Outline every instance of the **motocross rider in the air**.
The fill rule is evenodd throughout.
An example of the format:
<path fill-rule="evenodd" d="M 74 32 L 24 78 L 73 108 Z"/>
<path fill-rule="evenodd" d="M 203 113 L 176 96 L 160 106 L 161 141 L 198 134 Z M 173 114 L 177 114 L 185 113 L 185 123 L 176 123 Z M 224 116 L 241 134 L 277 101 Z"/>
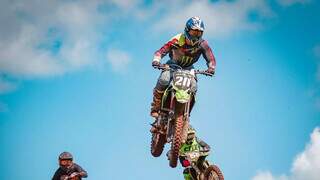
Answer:
<path fill-rule="evenodd" d="M 214 75 L 215 71 L 216 61 L 211 49 L 208 44 L 207 40 L 201 39 L 204 31 L 204 24 L 202 20 L 198 17 L 191 17 L 187 22 L 183 33 L 176 35 L 157 51 L 155 52 L 154 57 L 152 62 L 152 66 L 156 68 L 160 66 L 160 60 L 169 53 L 170 60 L 166 62 L 165 66 L 169 66 L 173 64 L 179 65 L 184 69 L 190 70 L 194 68 L 193 64 L 198 61 L 199 58 L 202 54 L 207 63 L 208 68 L 206 72 Z M 172 73 L 168 70 L 162 71 L 155 87 L 153 91 L 153 101 L 151 104 L 151 116 L 155 118 L 159 116 L 159 111 L 161 107 L 161 100 L 165 90 L 169 85 L 172 78 Z M 194 78 L 191 83 L 192 88 L 191 88 L 194 93 L 197 89 L 196 81 Z"/>

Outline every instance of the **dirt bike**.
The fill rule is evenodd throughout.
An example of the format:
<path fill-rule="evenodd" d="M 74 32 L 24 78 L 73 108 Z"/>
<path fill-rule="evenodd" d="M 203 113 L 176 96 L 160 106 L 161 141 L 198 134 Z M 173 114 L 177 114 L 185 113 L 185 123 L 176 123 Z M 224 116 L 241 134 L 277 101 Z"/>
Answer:
<path fill-rule="evenodd" d="M 209 152 L 195 151 L 191 152 L 187 152 L 183 154 L 180 154 L 180 156 L 184 157 L 184 161 L 188 161 L 183 163 L 189 165 L 185 167 L 189 172 L 193 180 L 224 180 L 223 174 L 222 173 L 218 166 L 214 165 L 212 165 L 206 160 L 202 161 L 204 162 L 199 162 L 200 157 L 208 156 Z"/>
<path fill-rule="evenodd" d="M 196 74 L 200 74 L 208 76 L 212 76 L 213 75 L 205 71 L 195 70 L 185 70 L 181 67 L 172 63 L 169 67 L 162 65 L 156 67 L 161 70 L 169 70 L 173 72 L 173 78 L 168 87 L 165 91 L 162 99 L 160 112 L 154 123 L 150 124 L 154 127 L 155 131 L 156 132 L 152 132 L 151 149 L 151 154 L 155 157 L 159 157 L 162 153 L 165 144 L 171 142 L 171 152 L 170 156 L 169 163 L 172 168 L 176 167 L 178 159 L 180 145 L 185 141 L 189 124 L 189 115 L 193 106 L 195 102 L 195 93 L 191 91 L 191 86 L 192 78 L 195 78 Z"/>

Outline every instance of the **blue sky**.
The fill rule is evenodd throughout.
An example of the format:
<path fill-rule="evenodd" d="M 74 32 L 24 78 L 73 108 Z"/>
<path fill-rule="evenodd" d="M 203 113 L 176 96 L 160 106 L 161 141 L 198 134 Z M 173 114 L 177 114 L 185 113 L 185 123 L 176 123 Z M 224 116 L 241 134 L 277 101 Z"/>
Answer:
<path fill-rule="evenodd" d="M 2 26 L 0 33 L 0 130 L 1 148 L 0 167 L 2 171 L 0 179 L 50 179 L 57 167 L 57 155 L 64 150 L 74 153 L 76 162 L 88 171 L 89 179 L 156 179 L 182 179 L 182 167 L 174 169 L 169 167 L 165 156 L 154 158 L 150 154 L 149 111 L 153 88 L 159 73 L 151 67 L 152 54 L 175 34 L 183 31 L 185 21 L 190 17 L 196 15 L 204 20 L 206 27 L 204 36 L 212 47 L 217 60 L 217 70 L 214 78 L 199 77 L 198 101 L 191 116 L 191 122 L 198 132 L 199 137 L 209 143 L 214 150 L 208 159 L 220 166 L 226 179 L 261 180 L 316 180 L 316 175 L 320 168 L 320 132 L 319 128 L 320 110 L 320 19 L 317 14 L 320 4 L 313 0 L 288 0 L 266 1 L 261 0 L 217 1 L 165 1 L 161 2 L 145 1 L 64 1 L 43 2 L 1 1 L 0 22 Z M 197 68 L 202 69 L 207 68 L 202 57 L 197 64 Z"/>

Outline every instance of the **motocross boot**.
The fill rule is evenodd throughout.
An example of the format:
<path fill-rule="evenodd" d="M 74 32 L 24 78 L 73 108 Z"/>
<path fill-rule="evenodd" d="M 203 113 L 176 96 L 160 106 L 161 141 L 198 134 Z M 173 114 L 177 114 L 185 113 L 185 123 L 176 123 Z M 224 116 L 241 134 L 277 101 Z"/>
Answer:
<path fill-rule="evenodd" d="M 156 89 L 154 89 L 153 92 L 153 102 L 151 104 L 151 110 L 150 115 L 155 118 L 157 118 L 159 116 L 159 112 L 161 107 L 161 103 L 162 97 L 164 93 L 164 91 L 160 91 Z"/>

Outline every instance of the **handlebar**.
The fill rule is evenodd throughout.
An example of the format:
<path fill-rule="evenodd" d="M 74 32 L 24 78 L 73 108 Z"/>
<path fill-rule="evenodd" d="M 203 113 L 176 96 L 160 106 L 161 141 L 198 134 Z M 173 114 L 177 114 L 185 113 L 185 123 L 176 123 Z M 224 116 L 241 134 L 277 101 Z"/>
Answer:
<path fill-rule="evenodd" d="M 208 71 L 202 70 L 195 70 L 195 74 L 200 74 L 212 77 L 213 75 L 213 74 L 206 72 Z"/>
<path fill-rule="evenodd" d="M 170 66 L 175 66 L 179 68 L 177 69 L 184 69 L 180 66 L 175 64 L 169 64 L 171 65 L 169 66 L 170 65 L 165 64 L 161 64 L 157 66 L 152 66 L 155 68 L 161 70 L 172 70 L 170 71 L 177 70 L 171 67 Z M 195 74 L 200 74 L 212 77 L 214 75 L 210 73 L 209 73 L 205 70 L 195 70 L 195 72 L 194 70 Z"/>

